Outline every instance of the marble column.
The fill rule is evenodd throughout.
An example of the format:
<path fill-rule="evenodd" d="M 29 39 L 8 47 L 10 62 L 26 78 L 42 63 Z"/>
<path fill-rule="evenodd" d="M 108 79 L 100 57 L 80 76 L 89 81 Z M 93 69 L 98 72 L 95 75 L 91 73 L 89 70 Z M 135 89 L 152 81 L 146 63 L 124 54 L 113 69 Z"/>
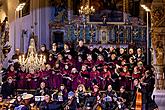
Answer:
<path fill-rule="evenodd" d="M 164 15 L 165 11 L 165 0 L 153 0 L 151 7 L 151 18 L 152 34 L 152 39 L 153 55 L 153 64 L 155 68 L 156 82 L 156 90 L 164 90 L 165 88 L 165 80 L 164 76 L 165 76 L 164 74 L 165 70 L 165 13 Z"/>

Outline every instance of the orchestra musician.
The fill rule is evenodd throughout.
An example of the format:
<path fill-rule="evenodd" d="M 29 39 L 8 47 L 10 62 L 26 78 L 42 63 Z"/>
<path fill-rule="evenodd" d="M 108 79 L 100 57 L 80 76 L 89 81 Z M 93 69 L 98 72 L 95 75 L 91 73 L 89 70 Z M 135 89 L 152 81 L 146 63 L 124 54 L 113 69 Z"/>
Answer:
<path fill-rule="evenodd" d="M 47 92 L 44 96 L 44 101 L 40 103 L 42 104 L 39 105 L 39 110 L 61 110 L 60 107 L 61 109 L 60 105 L 55 102 L 54 103 L 51 99 L 51 95 L 48 93 Z"/>
<path fill-rule="evenodd" d="M 129 96 L 127 92 L 126 91 L 124 86 L 122 86 L 121 85 L 120 90 L 117 96 L 118 96 L 118 101 L 117 99 L 118 107 L 119 109 L 124 110 L 128 110 L 129 102 Z"/>
<path fill-rule="evenodd" d="M 78 85 L 76 92 L 75 90 L 75 95 L 77 102 L 77 108 L 80 109 L 84 107 L 86 96 L 86 90 L 84 85 L 83 84 L 79 84 L 81 85 Z"/>
<path fill-rule="evenodd" d="M 117 108 L 117 95 L 116 91 L 113 90 L 111 85 L 108 85 L 106 92 L 105 91 L 106 96 L 109 96 L 111 100 L 110 101 L 109 105 L 109 109 L 114 110 Z"/>
<path fill-rule="evenodd" d="M 44 96 L 44 95 L 49 93 L 50 92 L 48 88 L 46 86 L 45 82 L 41 82 L 40 84 L 40 88 L 37 89 L 35 95 L 36 96 Z"/>
<path fill-rule="evenodd" d="M 146 67 L 145 75 L 143 76 L 140 82 L 141 82 L 140 84 L 142 91 L 142 95 L 143 109 L 146 110 L 152 109 L 156 109 L 158 108 L 156 104 L 152 99 L 151 97 L 154 89 L 155 79 L 155 77 L 153 73 L 152 72 L 150 67 L 148 68 Z"/>
<path fill-rule="evenodd" d="M 75 93 L 71 91 L 68 93 L 68 100 L 66 104 L 65 105 L 64 110 L 77 110 L 77 100 L 75 96 Z"/>
<path fill-rule="evenodd" d="M 22 103 L 21 101 L 19 106 L 14 108 L 14 109 L 18 110 L 16 109 L 21 110 L 32 110 L 32 107 L 30 106 L 31 102 L 31 98 L 34 96 L 31 94 L 24 93 L 22 97 L 23 101 L 22 99 Z"/>
<path fill-rule="evenodd" d="M 7 79 L 7 81 L 2 84 L 1 94 L 2 94 L 4 99 L 11 98 L 15 95 L 15 86 L 13 82 L 13 79 L 10 75 Z"/>

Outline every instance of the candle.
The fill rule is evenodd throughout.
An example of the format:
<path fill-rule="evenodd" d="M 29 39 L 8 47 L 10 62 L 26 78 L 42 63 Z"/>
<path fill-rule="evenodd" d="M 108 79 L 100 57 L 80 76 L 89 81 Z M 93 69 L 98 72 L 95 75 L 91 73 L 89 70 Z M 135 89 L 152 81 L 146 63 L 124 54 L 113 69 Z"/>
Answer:
<path fill-rule="evenodd" d="M 85 23 L 84 25 L 84 29 L 86 27 Z"/>
<path fill-rule="evenodd" d="M 42 61 L 42 55 L 41 53 L 40 61 Z"/>
<path fill-rule="evenodd" d="M 46 56 L 44 56 L 43 61 L 44 62 L 46 62 Z"/>
<path fill-rule="evenodd" d="M 19 56 L 19 61 L 21 64 L 21 56 Z"/>
<path fill-rule="evenodd" d="M 22 59 L 23 61 L 22 62 L 26 61 L 25 60 L 25 56 L 23 54 L 22 56 L 23 58 Z"/>
<path fill-rule="evenodd" d="M 77 23 L 77 28 L 79 28 L 79 25 Z"/>

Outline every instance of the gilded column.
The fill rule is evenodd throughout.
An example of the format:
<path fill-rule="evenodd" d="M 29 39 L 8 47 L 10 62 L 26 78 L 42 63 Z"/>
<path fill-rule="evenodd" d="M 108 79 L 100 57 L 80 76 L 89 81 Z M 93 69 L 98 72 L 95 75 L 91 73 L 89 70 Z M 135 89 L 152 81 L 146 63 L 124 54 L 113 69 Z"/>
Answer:
<path fill-rule="evenodd" d="M 153 58 L 154 56 L 153 60 L 153 64 L 155 68 L 156 84 L 156 88 L 157 90 L 161 90 L 165 89 L 165 83 L 164 79 L 165 81 L 164 75 L 165 77 L 164 73 L 165 67 L 165 14 L 164 16 L 165 10 L 165 0 L 159 1 L 161 0 L 153 0 L 153 2 L 151 8 L 151 20 L 152 24 L 151 22 L 152 30 L 152 39 L 153 55 L 154 53 Z"/>

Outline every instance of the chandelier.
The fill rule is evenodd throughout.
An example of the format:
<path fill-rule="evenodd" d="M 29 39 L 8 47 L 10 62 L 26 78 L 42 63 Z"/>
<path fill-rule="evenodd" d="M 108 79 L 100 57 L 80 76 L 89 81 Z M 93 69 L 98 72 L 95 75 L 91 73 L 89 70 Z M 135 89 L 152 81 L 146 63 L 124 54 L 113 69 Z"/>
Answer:
<path fill-rule="evenodd" d="M 30 40 L 30 44 L 28 48 L 28 51 L 26 57 L 24 56 L 26 55 L 23 55 L 19 56 L 19 61 L 20 65 L 25 67 L 27 71 L 30 70 L 39 70 L 42 64 L 43 65 L 46 61 L 46 56 L 42 55 L 38 55 L 36 49 L 35 45 L 35 41 L 32 37 Z"/>
<path fill-rule="evenodd" d="M 87 15 L 85 16 L 93 14 L 95 11 L 95 10 L 92 5 L 90 8 L 89 5 L 85 5 L 87 6 L 81 6 L 80 10 L 79 8 L 79 13 L 82 15 Z"/>

